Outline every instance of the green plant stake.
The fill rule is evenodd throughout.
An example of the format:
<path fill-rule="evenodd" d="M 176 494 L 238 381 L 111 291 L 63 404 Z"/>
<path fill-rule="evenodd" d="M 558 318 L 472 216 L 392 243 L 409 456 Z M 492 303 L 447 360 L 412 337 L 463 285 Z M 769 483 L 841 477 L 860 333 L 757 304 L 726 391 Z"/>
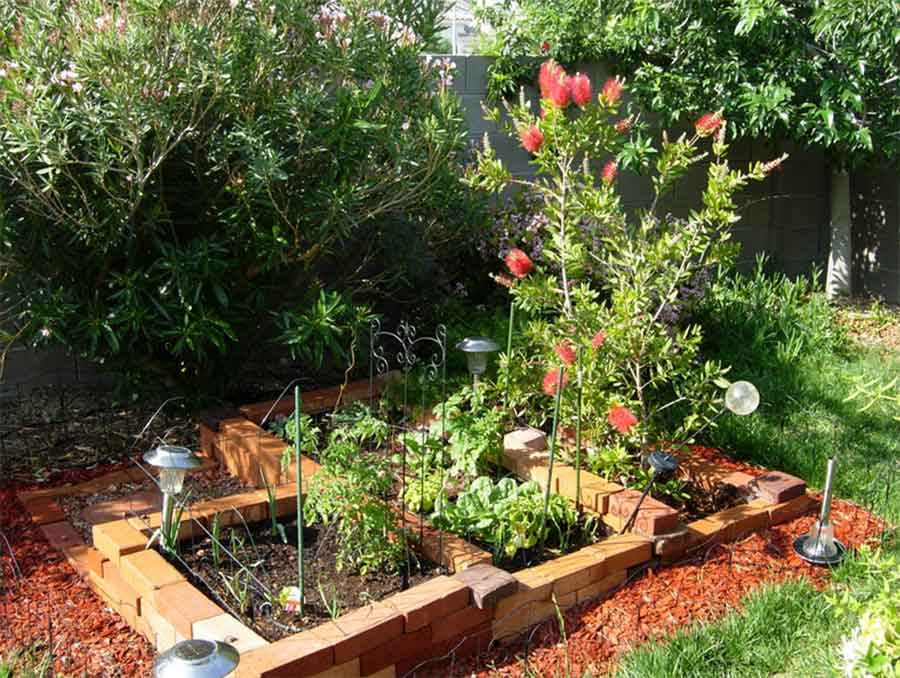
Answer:
<path fill-rule="evenodd" d="M 303 528 L 304 523 L 303 516 L 302 477 L 300 446 L 301 439 L 301 393 L 299 385 L 295 385 L 295 408 L 294 412 L 295 430 L 295 437 L 294 444 L 297 468 L 296 475 L 297 521 L 298 561 L 298 585 L 300 596 L 298 613 L 302 618 L 303 614 L 304 597 Z"/>
<path fill-rule="evenodd" d="M 553 472 L 553 468 L 556 449 L 558 421 L 560 409 L 562 384 L 564 370 L 564 366 L 560 365 L 558 369 L 556 385 L 555 401 L 552 430 L 551 433 L 551 445 L 548 469 L 547 485 L 545 491 L 544 506 L 542 516 L 542 533 L 546 520 L 549 506 Z"/>
<path fill-rule="evenodd" d="M 507 350 L 506 354 L 507 358 L 507 363 L 504 406 L 508 409 L 509 407 L 509 397 L 511 377 L 511 349 L 513 336 L 514 320 L 514 297 L 510 303 L 510 310 L 508 332 Z"/>
<path fill-rule="evenodd" d="M 582 420 L 583 374 L 583 349 L 579 346 L 577 350 L 578 360 L 576 407 L 576 432 L 575 436 L 576 456 L 576 464 L 575 468 L 576 472 L 576 512 L 581 513 L 580 496 L 581 448 Z"/>

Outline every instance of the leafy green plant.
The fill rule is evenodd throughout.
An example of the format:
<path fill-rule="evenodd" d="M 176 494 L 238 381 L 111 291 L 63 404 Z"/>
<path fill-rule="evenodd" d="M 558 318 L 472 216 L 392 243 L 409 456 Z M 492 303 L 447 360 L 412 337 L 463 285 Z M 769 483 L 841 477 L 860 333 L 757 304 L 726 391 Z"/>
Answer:
<path fill-rule="evenodd" d="M 512 558 L 521 550 L 532 548 L 552 536 L 562 550 L 567 548 L 578 518 L 573 507 L 565 498 L 555 494 L 551 494 L 546 522 L 543 518 L 544 498 L 539 485 L 533 481 L 521 483 L 512 478 L 503 478 L 495 483 L 490 477 L 481 476 L 472 481 L 467 490 L 459 495 L 455 503 L 448 504 L 441 513 L 431 516 L 436 525 L 462 536 L 473 537 L 491 545 L 495 561 Z"/>
<path fill-rule="evenodd" d="M 456 204 L 468 202 L 456 166 L 466 137 L 458 101 L 450 90 L 451 64 L 424 60 L 420 54 L 439 31 L 444 0 L 345 0 L 341 2 L 277 0 L 264 6 L 216 1 L 200 8 L 185 0 L 141 2 L 133 8 L 91 1 L 71 6 L 61 0 L 0 5 L 0 274 L 14 303 L 13 334 L 23 341 L 63 344 L 78 354 L 122 369 L 137 387 L 160 383 L 161 376 L 187 387 L 211 386 L 236 372 L 241 341 L 252 347 L 275 333 L 267 319 L 281 318 L 286 341 L 313 363 L 330 351 L 347 351 L 344 340 L 362 312 L 354 306 L 332 323 L 331 304 L 339 290 L 346 301 L 350 290 L 370 298 L 411 289 L 431 272 L 416 255 L 437 241 L 448 254 L 463 242 Z M 387 243 L 403 241 L 405 257 Z M 308 347 L 295 342 L 299 335 L 311 338 Z"/>
<path fill-rule="evenodd" d="M 384 444 L 390 434 L 390 425 L 375 414 L 367 404 L 357 401 L 332 415 L 331 421 L 333 426 L 329 435 L 329 443 L 336 442 L 350 442 L 359 447 L 377 448 Z"/>
<path fill-rule="evenodd" d="M 152 534 L 145 548 L 150 548 L 158 540 L 161 548 L 166 552 L 172 554 L 178 554 L 180 546 L 180 538 L 181 524 L 184 512 L 187 506 L 192 492 L 189 490 L 181 501 L 177 501 L 176 496 L 171 499 L 175 502 L 172 511 L 171 519 L 169 525 L 162 524 Z"/>
<path fill-rule="evenodd" d="M 408 477 L 403 493 L 406 509 L 413 513 L 431 513 L 442 500 L 443 487 L 442 480 L 446 477 L 443 472 L 434 470 L 426 471 L 424 477 L 418 467 L 412 467 L 414 474 Z"/>
<path fill-rule="evenodd" d="M 355 356 L 350 356 L 356 349 L 360 331 L 366 328 L 374 316 L 367 306 L 354 306 L 347 296 L 339 292 L 330 292 L 323 289 L 311 308 L 301 311 L 284 310 L 278 315 L 276 321 L 281 333 L 275 340 L 290 347 L 292 357 L 310 362 L 321 370 L 326 357 L 337 362 L 355 361 Z"/>
<path fill-rule="evenodd" d="M 607 480 L 619 481 L 622 477 L 628 477 L 634 470 L 636 465 L 634 456 L 624 445 L 612 443 L 596 450 L 586 456 L 587 465 L 591 471 L 602 476 Z"/>
<path fill-rule="evenodd" d="M 336 526 L 339 546 L 336 563 L 339 570 L 349 568 L 362 574 L 375 570 L 396 570 L 405 558 L 403 533 L 397 524 L 397 517 L 387 500 L 393 482 L 387 459 L 373 454 L 359 454 L 337 469 L 325 465 L 310 479 L 306 507 L 307 525 L 318 523 Z"/>
<path fill-rule="evenodd" d="M 298 447 L 301 453 L 314 454 L 319 450 L 320 430 L 314 423 L 313 418 L 306 414 L 301 414 L 299 418 L 299 437 L 297 430 L 298 425 L 296 417 L 292 415 L 279 424 L 279 435 L 287 440 L 292 445 L 284 450 L 281 461 L 282 469 L 287 469 L 292 460 L 296 459 L 296 451 Z"/>
<path fill-rule="evenodd" d="M 538 0 L 493 3 L 481 12 L 481 18 L 492 28 L 489 51 L 498 57 L 491 70 L 490 92 L 496 95 L 514 95 L 521 83 L 532 80 L 542 54 L 568 64 L 598 61 L 614 64 L 629 76 L 636 103 L 660 116 L 664 124 L 671 125 L 709 109 L 723 108 L 733 132 L 748 137 L 789 137 L 810 146 L 824 146 L 853 164 L 875 157 L 897 158 L 900 142 L 895 133 L 900 125 L 900 90 L 894 86 L 900 73 L 895 47 L 900 36 L 900 6 L 892 0 L 832 0 L 794 4 L 771 0 L 741 0 L 723 5 L 712 0 L 625 0 L 618 2 L 563 0 L 550 4 Z"/>
<path fill-rule="evenodd" d="M 471 479 L 486 470 L 489 463 L 498 461 L 502 452 L 504 413 L 496 408 L 484 392 L 466 386 L 449 396 L 445 402 L 437 404 L 433 409 L 435 418 L 430 427 L 431 436 L 440 442 L 442 433 L 447 437 L 446 455 L 449 463 L 448 474 L 452 476 L 461 475 Z M 442 420 L 446 411 L 446 425 Z"/>

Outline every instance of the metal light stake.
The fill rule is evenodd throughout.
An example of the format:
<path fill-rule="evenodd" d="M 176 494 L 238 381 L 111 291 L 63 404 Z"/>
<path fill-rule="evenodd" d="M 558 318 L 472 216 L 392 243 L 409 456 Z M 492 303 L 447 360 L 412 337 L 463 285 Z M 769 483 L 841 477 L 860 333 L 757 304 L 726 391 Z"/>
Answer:
<path fill-rule="evenodd" d="M 564 366 L 560 364 L 557 374 L 554 411 L 552 428 L 551 433 L 551 442 L 550 455 L 548 465 L 548 473 L 545 491 L 543 512 L 542 519 L 542 532 L 545 525 L 547 515 L 549 508 L 549 502 L 552 484 L 553 470 L 555 456 L 557 443 L 558 423 L 561 401 L 561 395 L 564 370 Z"/>
<path fill-rule="evenodd" d="M 304 522 L 303 515 L 302 479 L 301 453 L 300 449 L 301 443 L 301 415 L 302 403 L 300 386 L 296 384 L 294 394 L 295 405 L 294 410 L 295 434 L 295 450 L 297 467 L 296 474 L 297 533 L 298 545 L 298 564 L 299 616 L 303 617 L 305 592 L 304 587 L 303 526 Z"/>
<path fill-rule="evenodd" d="M 834 565 L 840 563 L 843 559 L 846 551 L 844 546 L 834 538 L 834 528 L 830 521 L 830 514 L 833 490 L 833 479 L 835 467 L 835 458 L 830 458 L 827 463 L 826 482 L 819 519 L 812 526 L 808 534 L 797 538 L 793 543 L 794 552 L 805 561 L 818 565 Z"/>
<path fill-rule="evenodd" d="M 239 650 L 227 643 L 198 639 L 181 641 L 162 654 L 154 661 L 153 678 L 224 678 L 233 672 L 240 662 Z"/>
<path fill-rule="evenodd" d="M 477 390 L 480 377 L 486 370 L 487 366 L 488 355 L 499 350 L 499 345 L 491 339 L 484 337 L 467 337 L 458 343 L 456 347 L 467 355 L 468 368 L 473 377 L 473 390 Z"/>
<path fill-rule="evenodd" d="M 672 476 L 678 470 L 678 462 L 673 456 L 658 450 L 651 452 L 648 456 L 647 461 L 651 468 L 652 472 L 650 480 L 644 489 L 639 500 L 635 506 L 632 512 L 620 531 L 619 534 L 624 534 L 632 525 L 637 515 L 641 505 L 652 487 L 657 480 L 662 480 Z"/>
<path fill-rule="evenodd" d="M 188 448 L 163 444 L 149 451 L 143 456 L 143 460 L 151 466 L 159 470 L 159 485 L 162 495 L 161 527 L 154 536 L 161 536 L 160 543 L 165 550 L 171 550 L 172 546 L 168 540 L 172 526 L 173 498 L 182 491 L 185 477 L 187 471 L 202 466 L 202 460 Z"/>

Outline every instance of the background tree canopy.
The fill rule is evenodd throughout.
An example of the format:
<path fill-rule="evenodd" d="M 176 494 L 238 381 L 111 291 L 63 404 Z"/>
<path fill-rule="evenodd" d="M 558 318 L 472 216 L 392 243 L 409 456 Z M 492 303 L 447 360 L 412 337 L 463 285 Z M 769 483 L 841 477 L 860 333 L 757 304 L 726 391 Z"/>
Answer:
<path fill-rule="evenodd" d="M 498 57 L 492 72 L 492 95 L 505 95 L 515 91 L 523 80 L 532 78 L 543 50 L 563 63 L 605 60 L 630 78 L 629 89 L 639 105 L 657 113 L 665 126 L 723 107 L 733 134 L 752 136 L 779 136 L 828 149 L 840 165 L 853 165 L 876 159 L 896 162 L 900 152 L 900 4 L 895 0 L 622 0 L 563 0 L 551 3 L 536 0 L 506 0 L 500 5 L 480 11 L 480 17 L 496 31 L 486 50 Z"/>
<path fill-rule="evenodd" d="M 144 377 L 148 374 L 193 385 L 225 382 L 240 362 L 238 351 L 258 351 L 262 341 L 279 330 L 286 343 L 314 328 L 323 344 L 366 316 L 353 310 L 354 303 L 403 302 L 423 279 L 435 276 L 434 255 L 462 236 L 468 200 L 457 175 L 457 155 L 464 147 L 464 130 L 456 98 L 449 93 L 450 65 L 420 57 L 437 33 L 444 8 L 443 0 L 346 0 L 345 4 L 298 0 L 142 0 L 108 4 L 95 0 L 3 0 L 0 9 L 0 266 L 10 337 L 36 342 L 60 342 L 84 356 Z"/>

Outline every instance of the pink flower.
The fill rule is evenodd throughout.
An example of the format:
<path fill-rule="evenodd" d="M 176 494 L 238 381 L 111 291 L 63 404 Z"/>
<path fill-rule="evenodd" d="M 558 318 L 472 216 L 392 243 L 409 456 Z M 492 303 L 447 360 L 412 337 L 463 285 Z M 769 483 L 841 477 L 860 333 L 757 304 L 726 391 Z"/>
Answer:
<path fill-rule="evenodd" d="M 636 417 L 628 408 L 621 406 L 613 406 L 608 413 L 608 421 L 611 426 L 624 435 L 628 434 L 631 429 L 639 422 Z"/>
<path fill-rule="evenodd" d="M 613 160 L 609 160 L 602 169 L 601 174 L 601 179 L 604 184 L 608 186 L 614 182 L 617 176 L 617 163 Z"/>
<path fill-rule="evenodd" d="M 521 250 L 517 248 L 513 248 L 508 253 L 505 259 L 506 266 L 515 277 L 521 279 L 528 275 L 533 269 L 534 265 L 530 258 Z"/>
<path fill-rule="evenodd" d="M 545 394 L 552 397 L 556 395 L 558 380 L 558 369 L 555 368 L 548 371 L 544 376 L 542 385 L 542 389 Z M 560 390 L 564 389 L 568 381 L 568 376 L 565 370 L 562 371 L 562 381 L 559 387 Z"/>
<path fill-rule="evenodd" d="M 715 133 L 724 122 L 724 120 L 718 112 L 711 112 L 703 115 L 695 122 L 695 130 L 697 135 L 701 137 L 709 136 Z"/>
<path fill-rule="evenodd" d="M 544 41 L 541 45 L 541 52 L 543 53 L 547 53 L 551 49 L 551 45 L 548 41 Z"/>
<path fill-rule="evenodd" d="M 591 345 L 595 350 L 599 348 L 604 344 L 605 340 L 605 334 L 602 330 L 598 330 L 591 340 Z"/>
<path fill-rule="evenodd" d="M 616 104 L 620 100 L 622 91 L 622 85 L 623 81 L 618 77 L 613 78 L 609 78 L 604 84 L 602 91 L 602 99 L 607 105 L 612 106 Z"/>
<path fill-rule="evenodd" d="M 616 122 L 614 126 L 616 131 L 621 134 L 623 134 L 629 131 L 632 125 L 634 120 L 633 116 L 628 116 L 627 118 L 623 118 Z"/>
<path fill-rule="evenodd" d="M 520 139 L 523 146 L 528 152 L 534 154 L 539 150 L 544 141 L 544 137 L 541 131 L 536 126 L 532 125 L 522 129 L 520 132 Z"/>
<path fill-rule="evenodd" d="M 576 350 L 572 343 L 568 339 L 564 339 L 553 348 L 555 352 L 562 362 L 568 365 L 573 365 L 577 357 Z"/>
<path fill-rule="evenodd" d="M 583 107 L 591 101 L 592 97 L 592 86 L 588 76 L 581 73 L 576 73 L 570 80 L 570 86 L 571 100 L 579 107 Z"/>
<path fill-rule="evenodd" d="M 549 86 L 547 100 L 555 107 L 561 109 L 565 108 L 570 103 L 570 82 L 571 78 L 565 76 L 558 80 L 552 80 Z"/>

